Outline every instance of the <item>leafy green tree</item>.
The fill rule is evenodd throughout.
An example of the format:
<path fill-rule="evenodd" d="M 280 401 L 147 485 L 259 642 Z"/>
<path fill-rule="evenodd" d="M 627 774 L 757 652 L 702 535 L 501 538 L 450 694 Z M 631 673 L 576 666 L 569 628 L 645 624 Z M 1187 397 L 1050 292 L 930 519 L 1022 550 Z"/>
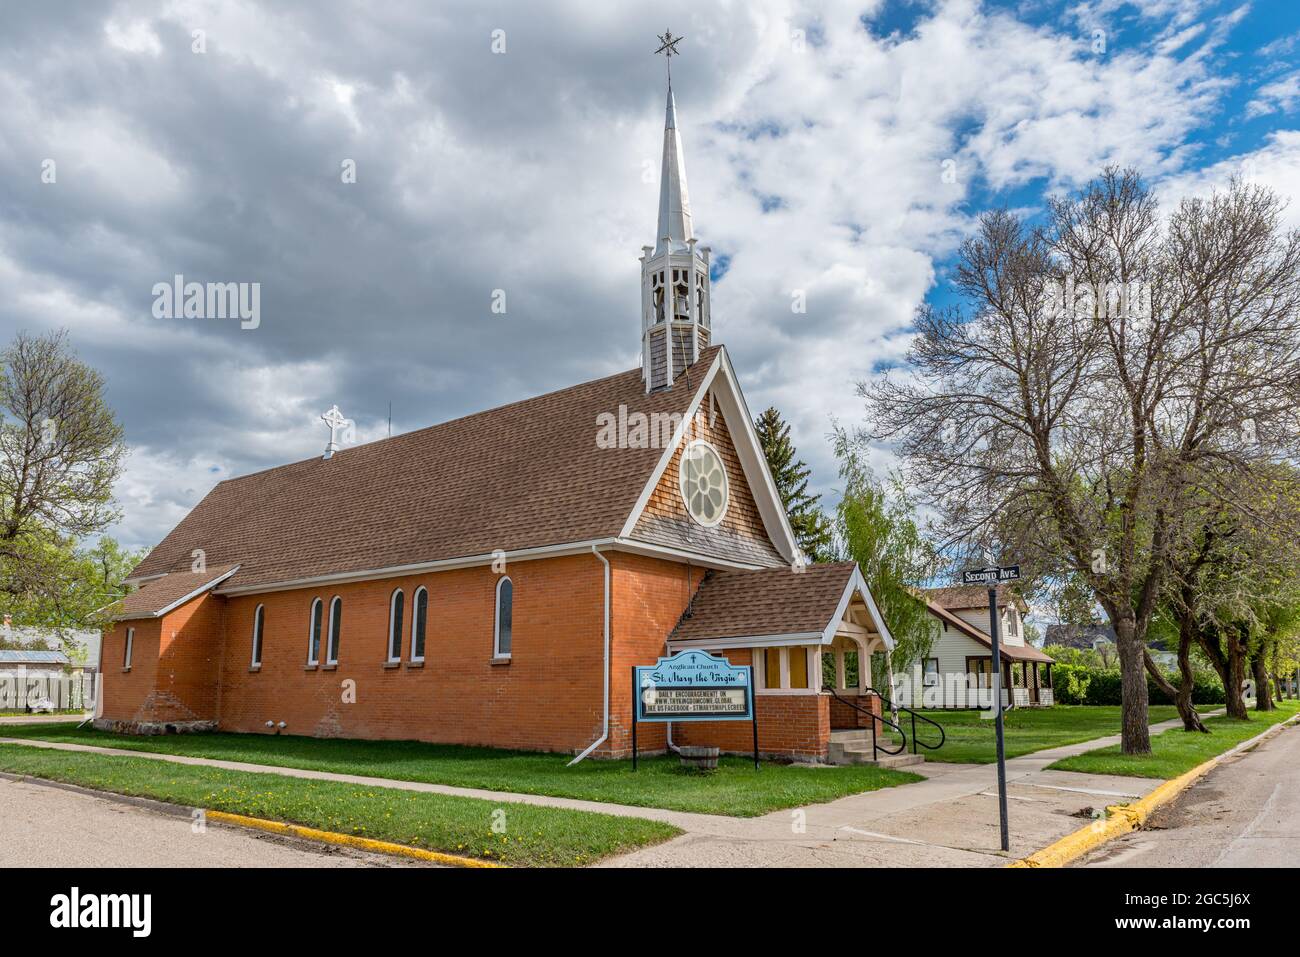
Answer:
<path fill-rule="evenodd" d="M 833 531 L 831 522 L 819 506 L 820 495 L 810 495 L 807 491 L 811 472 L 804 462 L 800 459 L 790 437 L 790 428 L 774 407 L 769 407 L 755 421 L 755 427 L 772 476 L 799 546 L 808 559 L 814 562 L 829 561 L 833 555 Z"/>
<path fill-rule="evenodd" d="M 38 336 L 20 333 L 0 355 L 0 600 L 17 612 L 36 618 L 35 623 L 83 621 L 79 603 L 94 591 L 83 583 L 88 557 L 78 551 L 78 544 L 108 527 L 118 515 L 111 493 L 126 453 L 122 430 L 105 400 L 103 376 L 77 358 L 64 331 Z"/>
<path fill-rule="evenodd" d="M 941 565 L 937 551 L 920 531 L 913 516 L 913 508 L 900 482 L 880 483 L 860 457 L 846 433 L 837 430 L 836 449 L 844 491 L 836 510 L 835 528 L 839 558 L 856 561 L 896 644 L 891 657 L 895 673 L 907 670 L 912 664 L 928 655 L 939 626 L 916 591 L 939 572 Z M 877 688 L 888 682 L 886 675 L 872 674 Z"/>

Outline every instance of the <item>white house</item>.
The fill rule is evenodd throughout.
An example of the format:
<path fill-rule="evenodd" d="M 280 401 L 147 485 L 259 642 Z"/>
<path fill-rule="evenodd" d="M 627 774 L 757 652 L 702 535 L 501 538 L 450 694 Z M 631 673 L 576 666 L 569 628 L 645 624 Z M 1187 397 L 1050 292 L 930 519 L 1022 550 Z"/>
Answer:
<path fill-rule="evenodd" d="M 989 708 L 992 703 L 992 645 L 987 590 L 984 586 L 957 586 L 925 590 L 921 595 L 940 628 L 928 657 L 914 664 L 910 673 L 895 675 L 895 692 L 901 704 L 915 707 L 914 701 L 928 708 Z M 1051 681 L 1052 658 L 1025 642 L 1023 617 L 1029 610 L 1024 601 L 1003 589 L 998 596 L 1000 654 L 1002 671 L 1003 703 L 1006 707 L 1048 706 L 1054 703 Z"/>

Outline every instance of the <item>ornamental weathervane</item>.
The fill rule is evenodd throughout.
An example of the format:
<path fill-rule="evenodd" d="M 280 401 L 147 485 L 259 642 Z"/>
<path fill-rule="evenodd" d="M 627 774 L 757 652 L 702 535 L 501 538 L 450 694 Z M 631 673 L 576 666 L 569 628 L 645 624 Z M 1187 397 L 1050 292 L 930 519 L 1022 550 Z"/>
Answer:
<path fill-rule="evenodd" d="M 669 29 L 664 34 L 657 37 L 662 45 L 655 51 L 656 55 L 661 53 L 665 55 L 668 72 L 668 82 L 671 87 L 671 56 L 676 55 L 681 55 L 676 46 L 684 37 L 674 37 Z"/>

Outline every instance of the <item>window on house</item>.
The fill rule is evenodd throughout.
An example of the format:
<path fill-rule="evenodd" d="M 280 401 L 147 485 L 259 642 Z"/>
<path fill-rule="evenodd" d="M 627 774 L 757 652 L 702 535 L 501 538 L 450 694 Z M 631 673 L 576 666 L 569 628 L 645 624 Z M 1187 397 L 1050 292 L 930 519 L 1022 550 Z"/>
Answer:
<path fill-rule="evenodd" d="M 390 599 L 390 624 L 388 640 L 388 659 L 390 663 L 399 661 L 401 657 L 401 646 L 403 631 L 404 603 L 404 592 L 400 589 L 396 589 Z"/>
<path fill-rule="evenodd" d="M 966 659 L 968 676 L 974 675 L 974 682 L 973 687 L 980 688 L 992 688 L 992 668 L 991 657 L 969 657 Z"/>
<path fill-rule="evenodd" d="M 327 649 L 327 664 L 334 665 L 338 664 L 339 647 L 341 632 L 341 624 L 342 602 L 341 597 L 335 596 L 332 601 L 330 608 L 329 625 Z"/>
<path fill-rule="evenodd" d="M 780 648 L 766 648 L 764 652 L 764 689 L 779 689 L 781 684 Z"/>
<path fill-rule="evenodd" d="M 252 641 L 252 651 L 251 666 L 260 667 L 262 660 L 264 619 L 264 606 L 260 604 L 255 608 Z"/>
<path fill-rule="evenodd" d="M 808 689 L 807 651 L 802 648 L 789 648 L 788 652 L 789 674 L 789 688 L 794 689 Z"/>
<path fill-rule="evenodd" d="M 428 597 L 427 589 L 422 586 L 415 593 L 413 612 L 411 647 L 411 661 L 416 662 L 424 661 Z"/>
<path fill-rule="evenodd" d="M 504 576 L 499 582 L 497 588 L 496 615 L 494 634 L 494 656 L 500 658 L 511 658 L 512 636 L 512 596 L 513 586 L 510 578 Z"/>
<path fill-rule="evenodd" d="M 134 631 L 134 628 L 128 628 L 126 632 L 126 636 L 124 652 L 123 669 L 130 669 L 132 664 Z"/>
<path fill-rule="evenodd" d="M 939 659 L 936 657 L 930 657 L 923 660 L 923 684 L 928 687 L 938 686 L 940 682 L 939 665 Z"/>
<path fill-rule="evenodd" d="M 321 599 L 317 598 L 312 603 L 310 615 L 309 638 L 309 652 L 308 665 L 318 665 L 321 644 L 322 622 L 323 607 Z"/>

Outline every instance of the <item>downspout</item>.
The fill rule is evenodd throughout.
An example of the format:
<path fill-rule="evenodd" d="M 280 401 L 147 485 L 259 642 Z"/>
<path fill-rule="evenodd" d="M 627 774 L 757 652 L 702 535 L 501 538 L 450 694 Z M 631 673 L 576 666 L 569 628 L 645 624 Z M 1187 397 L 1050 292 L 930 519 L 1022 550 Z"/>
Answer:
<path fill-rule="evenodd" d="M 611 614 L 611 573 L 609 561 L 602 555 L 597 546 L 592 545 L 592 552 L 604 565 L 603 573 L 604 587 L 603 617 L 604 654 L 603 723 L 601 736 L 571 761 L 567 766 L 575 765 L 584 759 L 608 739 L 610 718 L 610 690 L 611 644 L 610 618 Z"/>

